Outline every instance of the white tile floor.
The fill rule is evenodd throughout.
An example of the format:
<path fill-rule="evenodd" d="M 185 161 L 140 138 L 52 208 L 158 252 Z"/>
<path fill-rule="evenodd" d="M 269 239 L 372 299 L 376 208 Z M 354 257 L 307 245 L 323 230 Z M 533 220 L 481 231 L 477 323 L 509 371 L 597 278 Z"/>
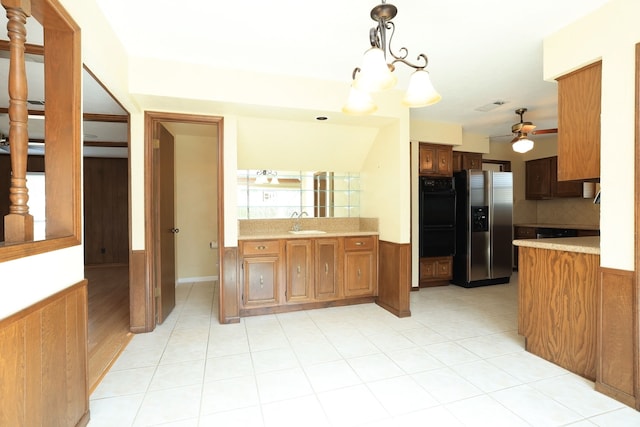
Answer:
<path fill-rule="evenodd" d="M 246 318 L 234 325 L 218 325 L 213 283 L 196 283 L 177 286 L 177 305 L 169 319 L 152 333 L 136 335 L 91 397 L 91 427 L 150 426 L 154 425 L 187 427 L 204 426 L 279 426 L 493 426 L 640 426 L 640 413 L 595 391 L 592 383 L 524 351 L 522 338 L 517 335 L 517 275 L 510 284 L 468 289 L 453 286 L 425 289 L 411 293 L 411 317 L 399 319 L 374 304 L 351 306 Z"/>

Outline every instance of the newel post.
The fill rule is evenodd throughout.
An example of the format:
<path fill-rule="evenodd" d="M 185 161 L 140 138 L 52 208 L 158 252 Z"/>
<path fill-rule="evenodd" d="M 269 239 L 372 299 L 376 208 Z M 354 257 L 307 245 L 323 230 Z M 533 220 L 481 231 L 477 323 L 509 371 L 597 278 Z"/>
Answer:
<path fill-rule="evenodd" d="M 4 239 L 6 243 L 15 243 L 32 241 L 34 237 L 33 216 L 29 214 L 28 199 L 29 199 L 26 181 L 28 146 L 28 134 L 27 81 L 25 61 L 26 19 L 31 13 L 31 0 L 0 0 L 6 11 L 6 15 L 8 19 L 7 28 L 10 51 L 10 61 L 8 86 L 9 98 L 9 119 L 10 123 L 9 136 L 11 166 L 10 201 L 9 214 L 4 217 L 5 233 Z"/>

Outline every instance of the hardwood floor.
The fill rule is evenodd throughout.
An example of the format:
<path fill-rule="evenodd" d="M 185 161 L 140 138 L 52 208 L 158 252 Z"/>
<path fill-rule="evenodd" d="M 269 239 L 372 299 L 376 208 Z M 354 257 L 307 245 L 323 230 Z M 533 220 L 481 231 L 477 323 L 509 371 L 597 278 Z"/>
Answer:
<path fill-rule="evenodd" d="M 88 280 L 88 376 L 90 392 L 94 390 L 97 385 L 117 356 L 124 348 L 132 336 L 129 330 L 129 270 L 128 265 L 110 265 L 106 266 L 85 266 L 85 276 Z"/>

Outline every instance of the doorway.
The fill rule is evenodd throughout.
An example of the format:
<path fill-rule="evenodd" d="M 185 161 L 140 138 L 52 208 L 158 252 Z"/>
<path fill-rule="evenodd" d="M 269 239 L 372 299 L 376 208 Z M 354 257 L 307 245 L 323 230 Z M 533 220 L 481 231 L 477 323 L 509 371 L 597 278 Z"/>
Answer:
<path fill-rule="evenodd" d="M 166 266 L 181 259 L 181 252 L 186 251 L 176 240 L 187 241 L 189 246 L 195 241 L 192 221 L 181 221 L 180 210 L 196 208 L 192 205 L 187 206 L 177 205 L 185 191 L 194 192 L 197 198 L 207 198 L 207 186 L 214 187 L 216 196 L 214 209 L 216 237 L 206 241 L 206 250 L 210 253 L 208 262 L 222 266 L 219 248 L 223 248 L 224 227 L 223 222 L 223 139 L 223 121 L 222 117 L 153 112 L 145 112 L 145 119 L 145 192 L 148 196 L 145 200 L 145 247 L 145 268 L 148 273 L 148 281 L 133 284 L 132 295 L 137 292 L 146 296 L 142 304 L 132 303 L 132 309 L 145 311 L 142 315 L 146 320 L 145 331 L 151 331 L 170 314 L 165 307 L 171 307 L 171 302 L 166 300 L 176 294 L 163 291 L 163 287 L 174 286 L 163 282 L 163 270 L 167 271 Z M 217 142 L 215 164 L 206 166 L 215 173 L 215 182 L 203 182 L 198 179 L 191 179 L 188 186 L 171 190 L 167 190 L 160 179 L 163 167 L 160 160 L 162 156 L 160 144 L 158 140 L 158 129 L 167 129 L 175 138 L 175 153 L 179 159 L 181 150 L 191 150 L 185 142 L 196 133 L 204 131 L 211 141 Z M 163 220 L 160 208 L 164 191 L 174 191 L 175 198 L 173 212 L 178 213 L 175 224 L 169 227 Z M 162 234 L 172 233 L 175 238 L 173 244 L 179 251 L 174 255 L 163 249 Z M 181 261 L 176 267 L 176 275 L 180 276 L 184 267 Z M 203 249 L 202 244 L 192 244 L 202 253 Z M 221 270 L 218 266 L 218 285 L 221 279 Z M 175 173 L 182 174 L 180 166 Z M 180 182 L 180 176 L 175 181 Z"/>

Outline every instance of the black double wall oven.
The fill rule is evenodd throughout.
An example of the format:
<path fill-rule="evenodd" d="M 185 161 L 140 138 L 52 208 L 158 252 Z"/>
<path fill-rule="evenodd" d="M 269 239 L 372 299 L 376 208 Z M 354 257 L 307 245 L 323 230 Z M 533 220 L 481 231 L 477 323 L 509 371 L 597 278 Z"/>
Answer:
<path fill-rule="evenodd" d="M 456 214 L 456 196 L 453 178 L 449 177 L 438 178 L 428 177 L 420 177 L 419 195 L 420 249 L 420 257 L 431 257 L 450 256 L 455 254 Z"/>

